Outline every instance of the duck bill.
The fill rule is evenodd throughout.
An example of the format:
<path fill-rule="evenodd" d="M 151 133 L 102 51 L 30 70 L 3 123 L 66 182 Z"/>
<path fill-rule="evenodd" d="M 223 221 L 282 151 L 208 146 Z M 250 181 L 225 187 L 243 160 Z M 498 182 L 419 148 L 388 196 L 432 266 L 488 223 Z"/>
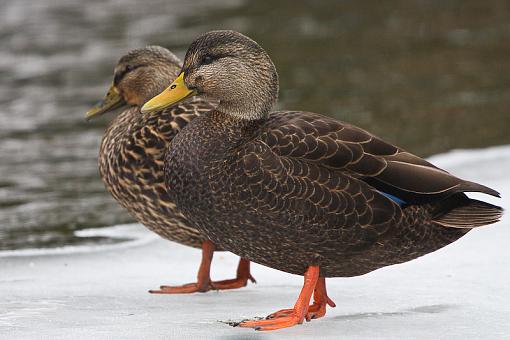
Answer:
<path fill-rule="evenodd" d="M 88 111 L 87 111 L 85 116 L 86 120 L 89 120 L 103 114 L 117 109 L 126 105 L 126 102 L 122 98 L 119 93 L 116 87 L 112 84 L 104 98 Z"/>
<path fill-rule="evenodd" d="M 182 101 L 191 96 L 196 95 L 196 91 L 189 89 L 186 85 L 184 81 L 184 72 L 180 72 L 182 73 L 176 78 L 174 82 L 161 93 L 150 100 L 142 107 L 141 112 L 145 113 L 163 109 L 170 106 Z"/>

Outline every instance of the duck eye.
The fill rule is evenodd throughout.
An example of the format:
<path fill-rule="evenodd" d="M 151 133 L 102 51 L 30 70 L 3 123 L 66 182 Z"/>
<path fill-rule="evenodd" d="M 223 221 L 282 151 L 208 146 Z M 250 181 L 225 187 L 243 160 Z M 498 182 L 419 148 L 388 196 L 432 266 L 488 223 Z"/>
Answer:
<path fill-rule="evenodd" d="M 133 66 L 128 65 L 127 67 L 126 65 L 125 72 L 129 72 L 133 70 Z"/>
<path fill-rule="evenodd" d="M 205 55 L 202 60 L 202 64 L 206 64 L 204 65 L 210 64 L 212 63 L 214 59 L 213 57 L 209 55 Z"/>

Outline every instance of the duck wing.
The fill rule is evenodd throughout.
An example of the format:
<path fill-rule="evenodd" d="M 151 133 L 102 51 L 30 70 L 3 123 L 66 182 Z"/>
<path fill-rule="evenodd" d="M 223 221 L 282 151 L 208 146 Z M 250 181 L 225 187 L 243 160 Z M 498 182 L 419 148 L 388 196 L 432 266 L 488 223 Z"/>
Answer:
<path fill-rule="evenodd" d="M 494 196 L 499 197 L 499 192 L 480 184 L 460 179 L 437 167 L 423 159 L 389 143 L 358 127 L 315 113 L 296 111 L 282 111 L 273 113 L 266 125 L 262 138 L 277 155 L 314 162 L 331 169 L 343 171 L 354 177 L 362 180 L 378 190 L 396 197 L 410 204 L 419 204 L 439 200 L 460 192 L 480 192 Z"/>
<path fill-rule="evenodd" d="M 290 232 L 289 237 L 297 237 L 296 243 L 305 240 L 311 244 L 321 244 L 327 240 L 334 240 L 334 245 L 329 245 L 337 251 L 360 251 L 376 242 L 380 236 L 394 229 L 402 221 L 403 213 L 399 206 L 366 183 L 354 178 L 347 174 L 324 167 L 317 163 L 277 154 L 262 140 L 257 138 L 238 149 L 238 161 L 231 164 L 227 170 L 236 198 L 229 198 L 226 202 L 237 202 L 259 218 L 256 222 L 264 221 L 278 232 Z M 219 185 L 215 190 L 224 191 L 224 185 Z"/>

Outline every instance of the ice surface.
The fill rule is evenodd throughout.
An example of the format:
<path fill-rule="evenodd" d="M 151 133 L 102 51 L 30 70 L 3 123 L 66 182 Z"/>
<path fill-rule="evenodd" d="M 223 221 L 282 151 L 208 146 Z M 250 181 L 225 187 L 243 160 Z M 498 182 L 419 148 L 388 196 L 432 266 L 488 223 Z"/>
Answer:
<path fill-rule="evenodd" d="M 131 240 L 121 244 L 94 247 L 0 253 L 0 338 L 5 339 L 249 339 L 275 338 L 390 339 L 510 339 L 510 257 L 507 249 L 510 239 L 510 220 L 508 214 L 500 223 L 473 231 L 457 242 L 441 250 L 411 262 L 382 269 L 360 277 L 328 279 L 329 296 L 337 303 L 336 309 L 329 308 L 326 317 L 301 326 L 270 333 L 261 333 L 248 329 L 233 328 L 221 322 L 265 315 L 278 309 L 292 306 L 301 286 L 302 278 L 255 265 L 252 273 L 260 283 L 235 291 L 177 296 L 148 294 L 147 290 L 163 284 L 179 284 L 193 281 L 199 260 L 200 251 L 155 238 L 141 227 L 125 226 L 83 232 L 85 237 L 97 232 L 103 235 L 126 237 Z M 470 151 L 457 151 L 433 157 L 433 162 L 464 178 L 481 182 L 500 191 L 504 199 L 483 196 L 485 200 L 508 207 L 510 196 L 510 146 Z M 231 278 L 235 272 L 237 257 L 228 253 L 216 253 L 213 265 L 213 279 Z"/>

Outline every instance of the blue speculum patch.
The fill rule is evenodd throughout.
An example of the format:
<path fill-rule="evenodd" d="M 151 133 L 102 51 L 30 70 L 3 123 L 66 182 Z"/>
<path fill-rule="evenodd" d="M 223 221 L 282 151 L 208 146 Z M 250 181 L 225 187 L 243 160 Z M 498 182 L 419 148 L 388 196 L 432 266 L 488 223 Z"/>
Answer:
<path fill-rule="evenodd" d="M 406 202 L 399 198 L 393 195 L 380 191 L 381 195 L 382 194 L 393 201 L 397 204 L 401 206 L 405 205 L 406 203 Z"/>

